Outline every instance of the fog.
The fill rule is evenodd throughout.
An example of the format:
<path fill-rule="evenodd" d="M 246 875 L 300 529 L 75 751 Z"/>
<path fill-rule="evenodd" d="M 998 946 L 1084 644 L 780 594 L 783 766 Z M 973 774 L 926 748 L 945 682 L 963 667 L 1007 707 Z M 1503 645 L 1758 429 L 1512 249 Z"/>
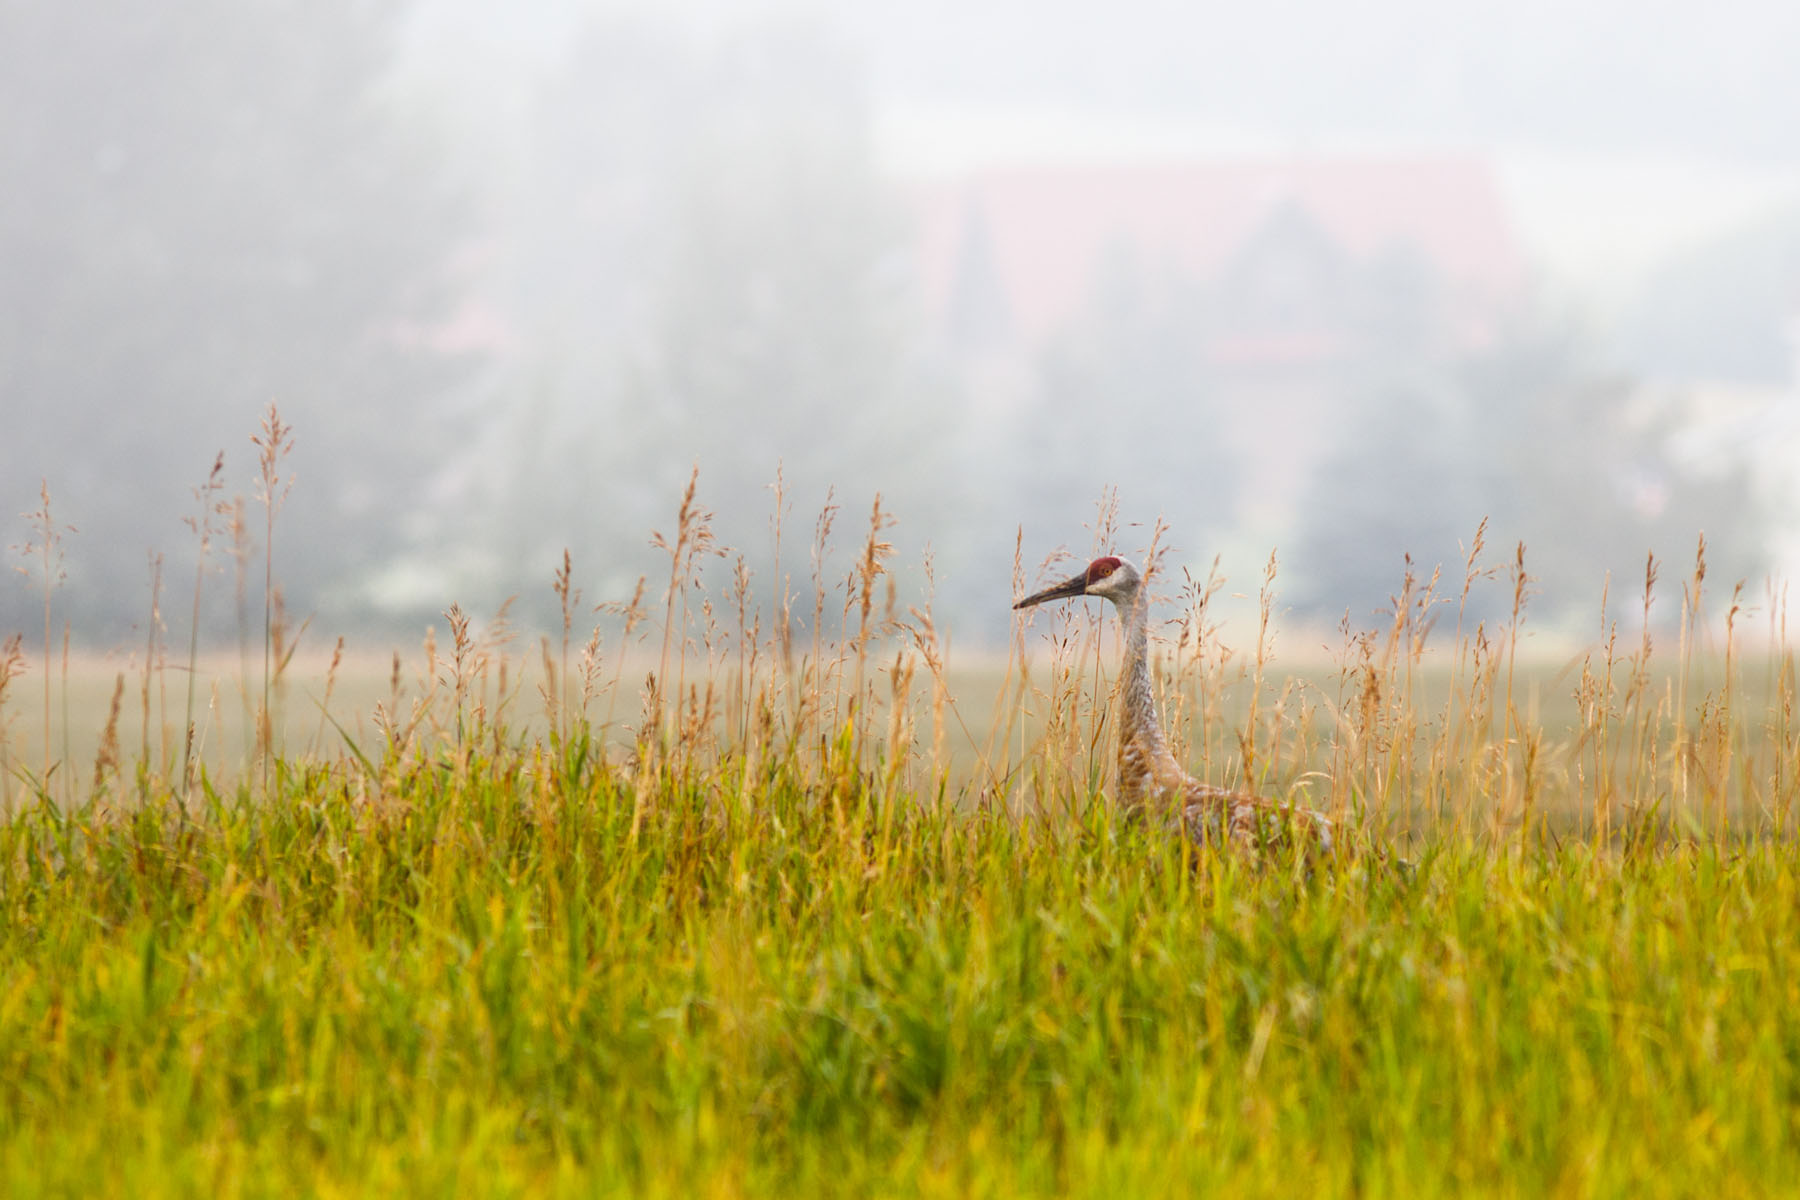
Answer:
<path fill-rule="evenodd" d="M 812 572 L 821 511 L 837 507 L 822 570 L 836 587 L 880 497 L 906 590 L 967 646 L 1004 641 L 1017 555 L 1030 578 L 1055 554 L 1167 549 L 1164 565 L 1254 593 L 1274 553 L 1283 620 L 1310 628 L 1375 622 L 1406 574 L 1443 565 L 1456 592 L 1484 519 L 1483 567 L 1504 567 L 1525 542 L 1535 621 L 1597 629 L 1600 593 L 1640 590 L 1649 552 L 1683 576 L 1704 531 L 1712 587 L 1784 577 L 1800 559 L 1800 148 L 1797 8 L 1771 3 L 1269 4 L 876 2 L 833 4 L 185 0 L 163 5 L 0 0 L 0 497 L 8 570 L 0 587 L 0 634 L 41 629 L 46 487 L 58 623 L 102 647 L 142 636 L 160 571 L 162 624 L 184 630 L 197 568 L 210 580 L 202 637 L 232 638 L 232 565 L 271 558 L 289 610 L 335 635 L 417 631 L 452 603 L 548 628 L 559 618 L 550 583 L 566 549 L 587 603 L 623 600 L 662 561 L 650 534 L 671 531 L 687 480 L 765 603 Z M 295 434 L 278 462 L 272 543 L 252 438 L 272 403 Z M 1498 580 L 1475 598 L 1478 615 L 1505 610 L 1513 596 Z M 734 563 L 718 559 L 707 577 L 723 591 Z"/>

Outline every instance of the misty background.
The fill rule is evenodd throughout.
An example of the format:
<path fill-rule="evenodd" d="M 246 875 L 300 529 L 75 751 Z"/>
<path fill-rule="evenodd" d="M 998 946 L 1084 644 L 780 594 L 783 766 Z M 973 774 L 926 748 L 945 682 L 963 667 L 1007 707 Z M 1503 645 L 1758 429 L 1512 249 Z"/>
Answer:
<path fill-rule="evenodd" d="M 1368 624 L 1399 587 L 1405 561 L 1460 576 L 1469 540 L 1486 517 L 1489 564 L 1526 542 L 1537 621 L 1593 627 L 1605 578 L 1629 597 L 1652 550 L 1680 577 L 1705 531 L 1713 583 L 1785 577 L 1800 557 L 1800 190 L 1799 8 L 1771 3 L 1268 4 L 1074 3 L 581 3 L 576 0 L 187 0 L 161 5 L 0 0 L 0 527 L 7 549 L 0 632 L 41 627 L 31 512 L 45 480 L 63 540 L 58 611 L 82 641 L 122 643 L 148 621 L 153 555 L 161 555 L 165 614 L 185 614 L 198 551 L 199 488 L 222 450 L 226 496 L 245 495 L 260 563 L 253 432 L 270 401 L 296 432 L 273 551 L 288 608 L 331 634 L 416 632 L 451 603 L 549 628 L 558 620 L 550 582 L 566 547 L 587 603 L 622 600 L 662 562 L 649 533 L 668 530 L 693 467 L 720 540 L 743 554 L 765 608 L 786 575 L 805 580 L 819 511 L 834 502 L 845 573 L 879 491 L 913 603 L 929 553 L 937 617 L 966 645 L 1005 637 L 1016 545 L 1029 571 L 1060 546 L 1086 557 L 1100 499 L 1116 487 L 1122 552 L 1138 553 L 1160 516 L 1175 565 L 1203 574 L 1216 555 L 1234 590 L 1253 592 L 1272 550 L 1290 620 Z M 213 582 L 205 636 L 232 636 L 228 583 Z M 784 518 L 779 565 L 772 530 L 779 467 Z M 1510 587 L 1476 601 L 1504 610 Z"/>

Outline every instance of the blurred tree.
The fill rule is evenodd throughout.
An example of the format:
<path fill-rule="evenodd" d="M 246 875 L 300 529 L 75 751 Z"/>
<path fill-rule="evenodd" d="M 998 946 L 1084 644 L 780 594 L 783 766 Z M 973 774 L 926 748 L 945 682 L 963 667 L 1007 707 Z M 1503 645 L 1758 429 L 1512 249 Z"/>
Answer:
<path fill-rule="evenodd" d="M 1298 609 L 1329 620 L 1348 613 L 1353 623 L 1365 624 L 1401 590 L 1409 554 L 1422 584 L 1438 563 L 1450 574 L 1459 574 L 1463 556 L 1460 546 L 1471 538 L 1482 518 L 1480 478 L 1460 393 L 1437 372 L 1421 372 L 1377 382 L 1351 398 L 1352 418 L 1343 424 L 1348 434 L 1328 453 L 1310 483 L 1297 550 L 1289 562 L 1300 586 L 1283 597 Z"/>
<path fill-rule="evenodd" d="M 1793 386 L 1800 348 L 1793 339 L 1800 334 L 1800 205 L 1790 204 L 1672 259 L 1653 275 L 1620 322 L 1619 340 L 1628 356 L 1659 379 L 1724 381 Z"/>
<path fill-rule="evenodd" d="M 355 0 L 198 0 L 148 7 L 123 1 L 0 0 L 0 352 L 0 472 L 13 513 L 27 506 L 42 475 L 81 534 L 70 546 L 70 599 L 81 634 L 114 633 L 147 615 L 145 551 L 169 549 L 172 567 L 190 548 L 179 523 L 221 447 L 236 486 L 250 493 L 257 414 L 272 400 L 298 434 L 290 467 L 299 480 L 277 530 L 277 572 L 292 608 L 359 609 L 370 570 L 421 529 L 434 500 L 427 481 L 450 441 L 445 399 L 468 363 L 436 335 L 453 299 L 448 277 L 464 210 L 427 155 L 383 109 L 381 93 L 398 4 Z"/>
<path fill-rule="evenodd" d="M 1018 512 L 1036 530 L 1058 530 L 1068 539 L 1094 518 L 1095 503 L 1104 488 L 1116 485 L 1134 515 L 1162 517 L 1180 531 L 1184 545 L 1203 546 L 1230 524 L 1241 477 L 1220 408 L 1222 392 L 1203 355 L 1208 323 L 1198 288 L 1180 272 L 1150 270 L 1135 253 L 1121 247 L 1102 258 L 1090 301 L 1074 326 L 1042 352 L 1033 407 L 1005 457 L 1018 471 Z M 1076 555 L 1086 554 L 1088 545 L 1070 544 Z"/>
<path fill-rule="evenodd" d="M 783 468 L 793 520 L 785 534 L 784 572 L 803 577 L 812 520 L 832 486 L 851 523 L 880 491 L 912 548 L 930 537 L 959 486 L 943 394 L 909 357 L 901 226 L 873 163 L 868 110 L 855 62 L 809 22 L 752 23 L 709 44 L 675 35 L 655 24 L 614 19 L 598 23 L 573 48 L 565 70 L 545 87 L 533 182 L 518 205 L 519 273 L 513 290 L 527 340 L 525 376 L 542 400 L 531 420 L 515 425 L 524 469 L 496 506 L 495 541 L 506 548 L 512 578 L 545 578 L 565 545 L 582 561 L 602 563 L 607 594 L 626 591 L 637 571 L 655 568 L 647 533 L 666 524 L 694 463 L 721 540 L 745 552 L 764 597 L 772 595 L 769 525 L 777 467 Z M 534 485 L 545 473 L 568 482 L 550 495 Z M 841 544 L 860 536 L 839 525 Z"/>
<path fill-rule="evenodd" d="M 1463 368 L 1480 475 L 1495 534 L 1506 544 L 1526 542 L 1527 570 L 1540 579 L 1537 611 L 1548 618 L 1593 627 L 1604 582 L 1610 574 L 1614 612 L 1623 611 L 1641 591 L 1646 554 L 1654 553 L 1663 567 L 1664 619 L 1679 613 L 1679 579 L 1691 565 L 1702 532 L 1708 546 L 1709 589 L 1758 578 L 1769 569 L 1766 546 L 1769 517 L 1743 464 L 1724 470 L 1685 461 L 1677 449 L 1683 426 L 1673 393 L 1647 388 L 1641 381 L 1594 367 L 1570 331 L 1528 328 Z"/>
<path fill-rule="evenodd" d="M 1699 534 L 1707 535 L 1710 579 L 1731 583 L 1764 570 L 1764 523 L 1744 473 L 1710 474 L 1685 467 L 1674 452 L 1675 416 L 1634 381 L 1594 370 L 1566 330 L 1522 329 L 1491 351 L 1456 364 L 1428 385 L 1400 386 L 1390 382 L 1368 393 L 1351 435 L 1327 458 L 1312 485 L 1298 559 L 1305 585 L 1290 599 L 1302 612 L 1365 622 L 1401 589 L 1404 555 L 1410 554 L 1421 582 L 1440 564 L 1446 574 L 1439 593 L 1457 595 L 1469 541 L 1482 517 L 1489 521 L 1484 567 L 1509 565 L 1516 543 L 1526 543 L 1526 570 L 1535 580 L 1530 610 L 1546 623 L 1591 623 L 1609 574 L 1615 614 L 1623 611 L 1642 584 L 1646 553 L 1656 553 L 1667 588 L 1691 565 Z M 1509 608 L 1512 593 L 1506 586 L 1483 585 L 1472 595 L 1472 615 L 1494 617 Z"/>

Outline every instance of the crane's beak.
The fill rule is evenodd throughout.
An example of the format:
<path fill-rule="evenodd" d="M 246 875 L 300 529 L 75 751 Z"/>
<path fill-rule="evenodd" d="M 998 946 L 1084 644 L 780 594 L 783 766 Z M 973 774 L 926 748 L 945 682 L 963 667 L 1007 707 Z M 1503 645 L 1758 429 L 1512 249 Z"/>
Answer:
<path fill-rule="evenodd" d="M 1069 579 L 1021 599 L 1012 606 L 1014 610 L 1029 608 L 1048 601 L 1073 597 L 1085 594 L 1087 581 L 1085 571 Z"/>

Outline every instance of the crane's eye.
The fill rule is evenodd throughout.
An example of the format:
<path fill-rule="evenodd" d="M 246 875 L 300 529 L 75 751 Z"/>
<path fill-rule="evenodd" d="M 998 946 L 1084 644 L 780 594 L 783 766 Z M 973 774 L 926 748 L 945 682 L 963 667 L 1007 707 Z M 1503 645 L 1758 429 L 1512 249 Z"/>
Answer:
<path fill-rule="evenodd" d="M 1095 560 L 1088 569 L 1088 581 L 1092 583 L 1108 577 L 1116 571 L 1120 564 L 1120 560 L 1115 557 L 1106 557 Z"/>

